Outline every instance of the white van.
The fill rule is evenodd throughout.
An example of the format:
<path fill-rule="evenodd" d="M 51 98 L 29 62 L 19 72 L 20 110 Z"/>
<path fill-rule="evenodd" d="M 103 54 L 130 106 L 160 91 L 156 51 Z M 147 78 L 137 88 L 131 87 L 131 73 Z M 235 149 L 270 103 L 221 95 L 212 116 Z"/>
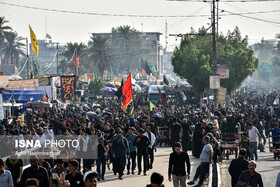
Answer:
<path fill-rule="evenodd" d="M 157 102 L 161 100 L 160 95 L 158 89 L 159 88 L 165 100 L 166 93 L 165 88 L 165 86 L 163 85 L 151 85 L 149 86 L 148 95 L 148 100 L 152 102 Z"/>

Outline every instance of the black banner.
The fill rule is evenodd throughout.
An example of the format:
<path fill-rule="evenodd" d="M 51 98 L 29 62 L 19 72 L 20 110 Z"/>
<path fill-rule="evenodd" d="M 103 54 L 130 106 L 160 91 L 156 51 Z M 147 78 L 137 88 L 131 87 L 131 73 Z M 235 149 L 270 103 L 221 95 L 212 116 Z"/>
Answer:
<path fill-rule="evenodd" d="M 74 96 L 76 84 L 76 77 L 74 76 L 61 76 L 61 97 L 62 101 L 70 100 L 74 101 Z"/>

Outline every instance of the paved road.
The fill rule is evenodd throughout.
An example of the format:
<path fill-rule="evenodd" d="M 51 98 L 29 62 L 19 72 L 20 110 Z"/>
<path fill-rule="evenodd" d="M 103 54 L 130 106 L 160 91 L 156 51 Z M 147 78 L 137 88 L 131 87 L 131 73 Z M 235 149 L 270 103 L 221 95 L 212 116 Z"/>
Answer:
<path fill-rule="evenodd" d="M 273 153 L 268 152 L 268 147 L 266 145 L 266 150 L 267 152 L 259 152 L 258 150 L 258 158 L 256 171 L 258 172 L 262 175 L 262 179 L 265 187 L 274 187 L 276 183 L 276 179 L 278 174 L 279 171 L 280 173 L 280 160 L 274 160 L 273 155 Z M 222 182 L 222 186 L 227 186 L 228 182 L 230 182 L 231 179 L 227 169 L 228 169 L 230 162 L 230 160 L 226 160 L 221 164 Z M 233 159 L 234 157 L 235 156 L 231 155 L 230 159 Z"/>
<path fill-rule="evenodd" d="M 126 175 L 126 171 L 125 169 L 125 174 L 122 181 L 121 181 L 116 178 L 118 177 L 113 175 L 112 170 L 107 170 L 106 173 L 105 177 L 105 181 L 100 181 L 98 184 L 99 187 L 145 187 L 150 181 L 150 177 L 153 171 L 154 172 L 158 172 L 164 175 L 164 186 L 169 187 L 173 186 L 171 181 L 170 183 L 168 180 L 168 168 L 169 154 L 171 153 L 171 149 L 170 147 L 166 148 L 165 147 L 163 148 L 158 148 L 158 150 L 155 154 L 155 159 L 153 169 L 147 172 L 147 176 L 139 175 Z M 199 159 L 197 159 L 192 156 L 190 156 L 191 162 L 191 178 L 193 177 L 196 169 L 199 163 Z M 191 155 L 191 151 L 189 151 L 188 154 Z"/>

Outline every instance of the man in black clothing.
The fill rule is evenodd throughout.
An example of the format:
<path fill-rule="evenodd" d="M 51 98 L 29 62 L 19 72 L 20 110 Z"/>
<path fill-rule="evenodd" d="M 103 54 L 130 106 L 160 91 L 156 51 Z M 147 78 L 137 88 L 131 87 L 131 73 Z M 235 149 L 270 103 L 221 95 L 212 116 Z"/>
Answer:
<path fill-rule="evenodd" d="M 150 144 L 150 143 L 149 139 L 145 136 L 144 135 L 144 131 L 143 129 L 139 129 L 138 134 L 139 135 L 135 138 L 134 143 L 133 145 L 137 147 L 137 155 L 138 171 L 138 175 L 140 175 L 142 170 L 141 165 L 141 161 L 143 156 L 144 167 L 144 171 L 143 169 L 144 175 L 146 175 L 147 167 L 147 161 L 148 151 L 148 147 Z"/>
<path fill-rule="evenodd" d="M 49 178 L 49 176 L 47 170 L 44 168 L 39 166 L 38 163 L 38 158 L 35 156 L 31 156 L 30 158 L 30 162 L 31 166 L 25 169 L 23 172 L 20 182 L 20 187 L 25 187 L 25 182 L 30 178 L 35 178 L 39 180 L 39 186 L 42 187 L 50 187 Z"/>
<path fill-rule="evenodd" d="M 263 187 L 263 184 L 261 175 L 257 172 L 255 170 L 256 166 L 256 162 L 254 161 L 249 161 L 249 165 L 248 166 L 249 170 L 246 170 L 241 173 L 239 177 L 238 181 L 236 185 L 236 187 L 250 186 L 251 187 Z"/>
<path fill-rule="evenodd" d="M 20 180 L 23 170 L 23 163 L 22 159 L 18 158 L 16 154 L 17 149 L 15 148 L 14 147 L 11 151 L 11 157 L 9 157 L 6 161 L 6 169 L 10 171 L 12 175 L 13 179 L 14 187 L 18 187 L 19 185 Z"/>
<path fill-rule="evenodd" d="M 168 175 L 168 179 L 171 183 L 171 175 L 172 173 L 173 182 L 173 186 L 176 187 L 180 187 L 178 186 L 185 187 L 186 185 L 186 179 L 189 179 L 190 177 L 190 171 L 191 167 L 189 157 L 187 152 L 182 152 L 182 148 L 181 143 L 177 142 L 174 146 L 174 151 L 170 154 L 169 161 Z M 187 173 L 186 175 L 185 164 L 187 164 Z"/>
<path fill-rule="evenodd" d="M 162 185 L 164 179 L 163 175 L 159 174 L 161 173 L 154 172 L 154 174 L 153 172 L 150 179 L 151 183 L 152 184 L 149 184 L 145 187 L 164 187 L 163 183 Z"/>
<path fill-rule="evenodd" d="M 239 158 L 235 159 L 233 159 L 228 169 L 229 172 L 231 176 L 231 181 L 232 187 L 236 187 L 235 186 L 238 181 L 238 177 L 239 178 L 241 172 L 245 170 L 248 170 L 248 162 L 245 158 L 247 153 L 246 149 L 242 148 L 241 147 L 239 154 Z"/>
<path fill-rule="evenodd" d="M 181 134 L 182 136 L 183 132 L 180 122 L 179 124 L 179 118 L 173 118 L 173 122 L 170 127 L 169 132 L 169 140 L 171 141 L 171 145 L 174 152 L 174 146 L 176 142 L 180 142 Z"/>
<path fill-rule="evenodd" d="M 79 165 L 78 161 L 76 160 L 71 160 L 70 162 L 69 160 L 68 166 L 70 173 L 66 175 L 65 179 L 69 181 L 70 183 L 70 187 L 84 187 L 83 175 L 78 172 L 77 169 Z"/>
<path fill-rule="evenodd" d="M 182 145 L 183 151 L 185 151 L 186 152 L 189 147 L 190 135 L 192 132 L 190 126 L 194 124 L 189 120 L 189 116 L 187 119 L 183 119 L 183 123 L 181 125 L 183 131 L 182 140 Z"/>

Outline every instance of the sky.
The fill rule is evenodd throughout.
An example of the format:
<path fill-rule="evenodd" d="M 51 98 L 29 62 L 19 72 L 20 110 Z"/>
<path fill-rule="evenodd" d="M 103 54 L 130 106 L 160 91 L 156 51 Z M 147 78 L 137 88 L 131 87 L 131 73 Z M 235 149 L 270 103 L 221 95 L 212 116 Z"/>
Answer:
<path fill-rule="evenodd" d="M 203 27 L 209 27 L 211 13 L 210 12 L 210 3 L 198 2 L 175 1 L 155 0 L 74 0 L 0 0 L 0 16 L 4 16 L 9 21 L 8 25 L 22 37 L 30 37 L 28 25 L 30 24 L 38 39 L 44 39 L 47 32 L 52 38 L 53 42 L 57 42 L 64 44 L 67 42 L 83 42 L 87 44 L 91 34 L 89 33 L 110 32 L 112 28 L 124 25 L 129 25 L 141 32 L 160 32 L 163 34 L 160 42 L 165 48 L 165 22 L 167 22 L 167 34 L 189 33 L 191 27 L 197 29 Z M 229 29 L 232 30 L 237 26 L 240 28 L 242 36 L 248 35 L 250 44 L 258 42 L 262 39 L 274 39 L 276 34 L 280 33 L 280 1 L 263 1 L 261 2 L 219 2 L 219 9 L 226 12 L 220 13 L 219 26 L 219 32 L 227 33 Z M 17 5 L 30 7 L 68 11 L 80 12 L 82 14 L 72 13 L 68 13 L 26 8 L 4 4 L 1 3 L 7 3 Z M 168 50 L 172 51 L 180 42 L 173 36 L 168 36 Z M 224 15 L 229 13 L 227 12 L 241 13 L 245 16 L 249 16 L 254 19 L 251 19 L 235 15 Z M 139 17 L 125 16 L 127 15 L 135 15 Z M 141 16 L 153 16 L 151 17 L 140 17 Z M 265 13 L 255 13 L 257 12 L 267 12 Z M 252 14 L 243 14 L 248 12 Z M 191 15 L 196 17 L 187 17 Z M 256 20 L 260 19 L 265 21 Z"/>

